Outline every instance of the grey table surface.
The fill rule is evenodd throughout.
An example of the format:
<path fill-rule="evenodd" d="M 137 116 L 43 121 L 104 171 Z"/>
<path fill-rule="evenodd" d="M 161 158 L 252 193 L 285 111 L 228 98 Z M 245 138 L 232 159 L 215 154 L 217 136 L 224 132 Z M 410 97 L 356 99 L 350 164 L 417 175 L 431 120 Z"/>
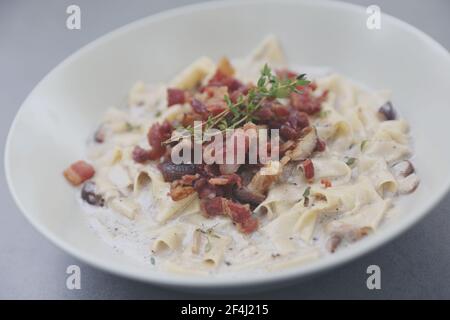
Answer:
<path fill-rule="evenodd" d="M 11 123 L 22 101 L 42 77 L 67 56 L 98 37 L 116 28 L 145 16 L 171 8 L 195 2 L 191 0 L 157 0 L 153 1 L 137 0 L 76 0 L 16 1 L 0 0 L 0 135 L 2 150 Z M 232 295 L 213 296 L 222 299 L 232 298 L 275 299 L 325 299 L 350 298 L 373 299 L 412 298 L 450 298 L 450 218 L 450 196 L 447 196 L 430 214 L 413 228 L 383 247 L 337 269 L 302 282 L 295 282 L 286 288 L 247 295 L 236 292 Z M 151 299 L 212 298 L 205 295 L 179 292 L 126 279 L 109 274 L 78 261 L 53 245 L 30 225 L 14 204 L 5 181 L 4 169 L 0 173 L 0 298 L 31 299 Z M 450 0 L 351 0 L 350 2 L 366 6 L 377 3 L 382 11 L 398 17 L 423 30 L 449 49 L 450 45 Z M 65 28 L 66 9 L 69 4 L 78 4 L 82 11 L 82 30 L 70 31 Z M 80 265 L 82 290 L 67 290 L 66 285 L 66 267 L 73 264 Z M 372 264 L 380 265 L 382 290 L 368 290 L 366 286 L 366 267 Z"/>

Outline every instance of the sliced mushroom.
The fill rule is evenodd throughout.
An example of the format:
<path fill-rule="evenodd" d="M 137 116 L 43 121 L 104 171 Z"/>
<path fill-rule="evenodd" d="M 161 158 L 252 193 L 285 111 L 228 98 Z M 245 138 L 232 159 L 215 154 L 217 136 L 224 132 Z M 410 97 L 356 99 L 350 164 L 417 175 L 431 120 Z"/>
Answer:
<path fill-rule="evenodd" d="M 389 101 L 380 107 L 378 111 L 381 116 L 386 120 L 395 120 L 396 118 L 396 112 L 391 102 Z"/>
<path fill-rule="evenodd" d="M 360 227 L 348 224 L 340 223 L 335 221 L 329 224 L 328 228 L 331 234 L 329 239 L 327 240 L 326 247 L 327 250 L 332 253 L 336 251 L 337 247 L 341 244 L 344 239 L 350 242 L 355 242 L 361 239 L 366 236 L 370 233 L 372 229 L 366 226 Z"/>
<path fill-rule="evenodd" d="M 265 196 L 261 194 L 254 192 L 253 192 L 246 187 L 244 185 L 243 187 L 237 188 L 233 191 L 233 194 L 236 199 L 243 203 L 248 203 L 252 205 L 258 205 L 265 200 Z"/>
<path fill-rule="evenodd" d="M 220 173 L 223 174 L 232 174 L 238 171 L 240 164 L 220 164 L 219 167 Z"/>
<path fill-rule="evenodd" d="M 191 250 L 193 254 L 198 254 L 200 250 L 201 240 L 201 231 L 198 229 L 196 229 L 193 234 L 193 237 L 192 246 Z"/>
<path fill-rule="evenodd" d="M 392 167 L 394 175 L 395 175 L 398 177 L 406 177 L 413 173 L 414 173 L 415 170 L 413 165 L 412 164 L 409 160 L 404 160 L 397 163 Z"/>
<path fill-rule="evenodd" d="M 104 198 L 101 195 L 96 192 L 96 185 L 93 181 L 89 181 L 84 184 L 82 189 L 81 192 L 81 198 L 89 204 L 94 206 L 98 206 L 103 207 L 105 202 Z"/>
<path fill-rule="evenodd" d="M 270 161 L 254 175 L 247 187 L 250 191 L 256 194 L 266 195 L 269 189 L 273 183 L 277 180 L 280 175 L 282 171 L 282 164 L 278 161 Z"/>
<path fill-rule="evenodd" d="M 398 185 L 398 192 L 401 194 L 408 194 L 414 192 L 417 188 L 420 182 L 419 177 L 414 173 L 415 171 L 414 167 L 409 160 L 403 160 L 392 167 L 393 173 L 397 179 Z"/>
<path fill-rule="evenodd" d="M 329 252 L 334 253 L 339 245 L 340 245 L 343 239 L 342 236 L 336 234 L 334 235 L 333 235 L 327 240 L 326 244 L 326 248 Z"/>
<path fill-rule="evenodd" d="M 420 181 L 419 177 L 415 174 L 413 173 L 402 179 L 398 179 L 398 192 L 401 194 L 408 194 L 414 192 L 417 188 L 420 182 Z"/>
<path fill-rule="evenodd" d="M 287 150 L 286 154 L 290 159 L 295 161 L 300 160 L 304 160 L 308 158 L 314 150 L 316 146 L 318 137 L 316 129 L 313 127 L 307 127 L 302 130 L 302 135 L 297 141 L 296 145 L 293 150 Z"/>

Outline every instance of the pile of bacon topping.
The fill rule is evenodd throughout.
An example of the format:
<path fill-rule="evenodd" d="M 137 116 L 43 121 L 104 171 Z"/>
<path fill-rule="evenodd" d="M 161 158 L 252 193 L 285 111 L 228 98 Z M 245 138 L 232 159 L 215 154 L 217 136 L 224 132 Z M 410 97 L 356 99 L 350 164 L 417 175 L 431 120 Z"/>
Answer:
<path fill-rule="evenodd" d="M 167 90 L 168 106 L 189 103 L 192 109 L 184 114 L 181 122 L 170 122 L 156 123 L 149 129 L 148 136 L 149 150 L 136 146 L 133 152 L 134 161 L 144 163 L 150 160 L 159 160 L 158 167 L 166 182 L 171 182 L 170 195 L 174 201 L 179 201 L 196 192 L 200 199 L 202 213 L 208 217 L 222 215 L 230 217 L 242 233 L 250 233 L 258 229 L 258 219 L 252 215 L 252 210 L 264 200 L 270 187 L 278 179 L 278 174 L 268 175 L 259 174 L 264 164 L 174 164 L 170 159 L 170 152 L 176 143 L 166 143 L 177 126 L 187 127 L 198 121 L 206 121 L 210 115 L 217 115 L 229 108 L 223 96 L 228 95 L 233 103 L 241 96 L 245 96 L 254 85 L 242 83 L 234 77 L 234 70 L 227 59 L 223 59 L 219 62 L 217 70 L 207 84 L 189 91 L 173 88 Z M 325 150 L 325 143 L 318 138 L 314 128 L 310 126 L 309 116 L 317 114 L 321 109 L 321 104 L 326 98 L 326 92 L 318 96 L 313 94 L 317 87 L 313 82 L 298 88 L 302 92 L 291 92 L 287 104 L 283 104 L 276 99 L 267 99 L 254 114 L 253 122 L 242 123 L 242 129 L 259 127 L 271 129 L 279 129 L 281 139 L 279 152 L 285 161 L 302 161 L 306 179 L 310 182 L 315 174 L 310 158 L 312 152 L 319 152 Z M 296 78 L 297 74 L 287 70 L 277 71 L 278 78 Z M 248 143 L 237 146 L 248 151 Z M 304 141 L 310 140 L 309 146 L 299 144 Z M 208 147 L 206 142 L 202 148 Z M 224 150 L 227 142 L 224 141 Z M 270 152 L 270 143 L 267 148 Z"/>

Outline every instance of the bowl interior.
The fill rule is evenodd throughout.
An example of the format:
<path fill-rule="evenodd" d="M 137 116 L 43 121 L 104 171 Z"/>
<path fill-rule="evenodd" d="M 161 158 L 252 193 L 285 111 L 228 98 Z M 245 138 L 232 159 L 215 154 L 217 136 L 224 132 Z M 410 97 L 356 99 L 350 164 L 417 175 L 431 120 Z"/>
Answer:
<path fill-rule="evenodd" d="M 347 260 L 380 244 L 410 226 L 428 211 L 446 192 L 450 179 L 450 172 L 446 170 L 450 155 L 446 142 L 450 133 L 448 91 L 450 87 L 450 58 L 448 52 L 421 32 L 393 18 L 383 15 L 381 30 L 369 30 L 366 26 L 367 15 L 364 9 L 340 3 L 272 1 L 218 3 L 182 8 L 145 19 L 114 32 L 84 48 L 61 64 L 41 82 L 25 101 L 12 126 L 7 145 L 5 161 L 8 181 L 14 197 L 20 208 L 37 228 L 64 249 L 90 263 L 114 272 L 159 283 L 195 286 L 249 284 L 307 274 Z M 378 233 L 347 250 L 304 267 L 268 275 L 246 275 L 246 279 L 239 279 L 239 275 L 232 279 L 212 278 L 196 279 L 156 273 L 126 257 L 116 254 L 89 229 L 77 202 L 74 191 L 63 178 L 61 173 L 66 166 L 83 155 L 86 139 L 94 129 L 102 113 L 111 105 L 120 106 L 134 81 L 156 82 L 167 81 L 181 69 L 199 56 L 207 55 L 217 59 L 224 55 L 234 57 L 245 55 L 268 33 L 278 35 L 292 64 L 327 66 L 373 88 L 392 90 L 394 104 L 411 125 L 415 151 L 414 161 L 421 177 L 421 185 L 417 192 L 407 198 L 406 211 L 396 223 L 385 227 Z"/>

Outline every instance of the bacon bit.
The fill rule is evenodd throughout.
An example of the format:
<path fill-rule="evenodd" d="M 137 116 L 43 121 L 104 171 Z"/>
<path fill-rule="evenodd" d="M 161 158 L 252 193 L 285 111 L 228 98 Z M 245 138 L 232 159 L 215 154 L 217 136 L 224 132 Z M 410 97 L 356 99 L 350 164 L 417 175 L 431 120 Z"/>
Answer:
<path fill-rule="evenodd" d="M 95 172 L 94 168 L 89 164 L 84 161 L 81 160 L 74 163 L 68 168 L 63 172 L 63 173 L 65 177 L 72 185 L 77 186 L 81 184 L 94 176 Z"/>
<path fill-rule="evenodd" d="M 267 121 L 273 118 L 274 114 L 269 106 L 264 106 L 255 112 L 254 115 L 258 120 L 259 121 Z"/>
<path fill-rule="evenodd" d="M 159 163 L 158 168 L 162 174 L 165 182 L 172 182 L 176 180 L 182 179 L 185 175 L 195 175 L 197 170 L 197 166 L 194 164 L 184 164 L 186 163 L 178 164 L 174 164 L 174 163 L 170 161 L 168 162 Z"/>
<path fill-rule="evenodd" d="M 165 149 L 154 149 L 148 150 L 144 149 L 139 146 L 137 146 L 133 149 L 132 153 L 132 157 L 135 162 L 140 163 L 144 163 L 150 160 L 155 160 L 159 159 L 164 155 Z"/>
<path fill-rule="evenodd" d="M 258 226 L 258 220 L 252 216 L 249 205 L 244 205 L 234 202 L 230 200 L 226 200 L 224 208 L 227 215 L 230 216 L 233 222 L 237 223 L 239 230 L 244 233 L 250 233 L 256 230 Z"/>
<path fill-rule="evenodd" d="M 328 179 L 321 179 L 321 184 L 323 184 L 325 188 L 329 188 L 332 187 L 332 184 L 330 180 Z"/>
<path fill-rule="evenodd" d="M 232 201 L 222 197 L 216 197 L 209 200 L 205 200 L 201 202 L 201 209 L 204 215 L 211 217 L 219 215 L 226 215 L 230 217 L 233 222 L 237 224 L 239 230 L 244 233 L 250 233 L 254 231 L 258 228 L 258 220 L 252 216 L 249 205 L 243 205 Z"/>
<path fill-rule="evenodd" d="M 277 103 L 273 103 L 271 108 L 273 112 L 277 117 L 281 117 L 284 118 L 289 116 L 290 112 L 288 108 L 282 105 Z"/>
<path fill-rule="evenodd" d="M 208 111 L 205 104 L 199 100 L 194 98 L 193 100 L 192 98 L 191 104 L 192 108 L 195 113 L 200 114 L 202 115 L 207 113 Z"/>
<path fill-rule="evenodd" d="M 221 189 L 214 185 L 210 184 L 206 178 L 201 178 L 197 180 L 196 180 L 194 184 L 194 188 L 197 192 L 200 199 L 210 199 L 214 198 L 223 194 L 223 192 Z"/>
<path fill-rule="evenodd" d="M 193 113 L 185 113 L 181 122 L 182 126 L 185 127 L 193 126 L 195 121 L 201 121 L 202 119 L 202 117 L 197 115 Z"/>
<path fill-rule="evenodd" d="M 192 186 L 196 180 L 200 178 L 200 175 L 198 174 L 193 175 L 187 174 L 188 175 L 184 175 L 181 179 L 181 183 L 184 185 L 190 185 Z"/>
<path fill-rule="evenodd" d="M 252 217 L 248 219 L 237 225 L 239 230 L 240 231 L 246 234 L 249 234 L 257 230 L 259 225 L 259 220 L 253 217 Z"/>
<path fill-rule="evenodd" d="M 195 182 L 200 176 L 199 174 L 185 174 L 187 175 L 183 175 L 181 179 L 173 181 L 171 184 L 170 189 L 169 195 L 171 196 L 172 200 L 177 201 L 181 200 L 187 197 L 195 192 L 195 190 L 193 186 Z"/>
<path fill-rule="evenodd" d="M 305 159 L 307 160 L 303 161 L 302 165 L 305 178 L 308 182 L 312 182 L 312 181 L 314 177 L 314 166 L 312 161 L 310 160 L 312 159 Z"/>
<path fill-rule="evenodd" d="M 297 139 L 301 136 L 301 133 L 304 128 L 309 126 L 309 122 L 308 115 L 304 112 L 300 112 L 296 110 L 292 110 L 289 115 L 287 121 L 281 125 L 280 130 L 280 136 L 286 140 L 290 140 Z"/>
<path fill-rule="evenodd" d="M 163 152 L 161 152 L 161 156 L 167 148 L 162 144 L 165 140 L 171 139 L 169 138 L 172 134 L 173 128 L 169 121 L 164 121 L 162 124 L 158 123 L 153 124 L 148 132 L 147 137 L 148 143 L 152 148 Z"/>
<path fill-rule="evenodd" d="M 224 74 L 219 68 L 210 80 L 209 79 L 208 86 L 209 87 L 219 87 L 223 86 L 227 87 L 229 92 L 232 92 L 237 90 L 243 87 L 243 84 L 238 80 L 231 76 Z"/>
<path fill-rule="evenodd" d="M 176 181 L 171 184 L 170 189 L 169 195 L 170 195 L 173 201 L 178 201 L 184 199 L 195 192 L 194 188 L 190 186 L 186 186 L 179 182 L 180 181 Z"/>
<path fill-rule="evenodd" d="M 186 95 L 184 90 L 173 88 L 168 88 L 167 91 L 167 97 L 168 107 L 178 104 L 182 104 L 186 102 Z"/>
<path fill-rule="evenodd" d="M 314 152 L 321 152 L 325 151 L 326 147 L 326 145 L 325 141 L 321 140 L 322 139 L 317 139 L 317 142 L 315 147 Z"/>
<path fill-rule="evenodd" d="M 293 92 L 290 96 L 290 101 L 292 106 L 296 109 L 300 111 L 306 112 L 307 114 L 312 115 L 318 113 L 321 109 L 321 105 L 325 100 L 328 94 L 328 90 L 318 97 L 313 96 L 313 92 L 317 86 L 310 84 L 310 85 L 297 88 L 303 92 L 301 94 Z"/>
<path fill-rule="evenodd" d="M 224 75 L 228 77 L 232 77 L 234 75 L 235 71 L 228 58 L 224 57 L 220 59 L 220 60 L 218 63 L 218 71 L 219 71 Z"/>
<path fill-rule="evenodd" d="M 233 174 L 226 175 L 222 175 L 218 177 L 211 178 L 207 181 L 211 184 L 214 185 L 221 185 L 219 186 L 228 185 L 232 185 L 236 184 L 239 187 L 241 187 L 241 177 L 238 175 L 233 173 Z"/>
<path fill-rule="evenodd" d="M 150 160 L 149 153 L 150 155 L 150 151 L 144 149 L 139 146 L 137 146 L 133 149 L 132 153 L 132 157 L 135 162 L 140 163 L 144 163 L 149 160 Z"/>
<path fill-rule="evenodd" d="M 297 77 L 298 75 L 297 73 L 288 69 L 279 69 L 275 71 L 275 72 L 278 78 L 283 79 L 293 79 Z"/>
<path fill-rule="evenodd" d="M 208 200 L 202 201 L 201 200 L 200 206 L 203 214 L 207 216 L 207 217 L 211 217 L 225 214 L 224 205 L 226 199 L 221 197 L 214 197 Z"/>
<path fill-rule="evenodd" d="M 218 103 L 208 103 L 207 106 L 207 112 L 213 116 L 215 116 L 221 113 L 227 109 L 227 107 L 224 103 L 220 102 Z"/>

